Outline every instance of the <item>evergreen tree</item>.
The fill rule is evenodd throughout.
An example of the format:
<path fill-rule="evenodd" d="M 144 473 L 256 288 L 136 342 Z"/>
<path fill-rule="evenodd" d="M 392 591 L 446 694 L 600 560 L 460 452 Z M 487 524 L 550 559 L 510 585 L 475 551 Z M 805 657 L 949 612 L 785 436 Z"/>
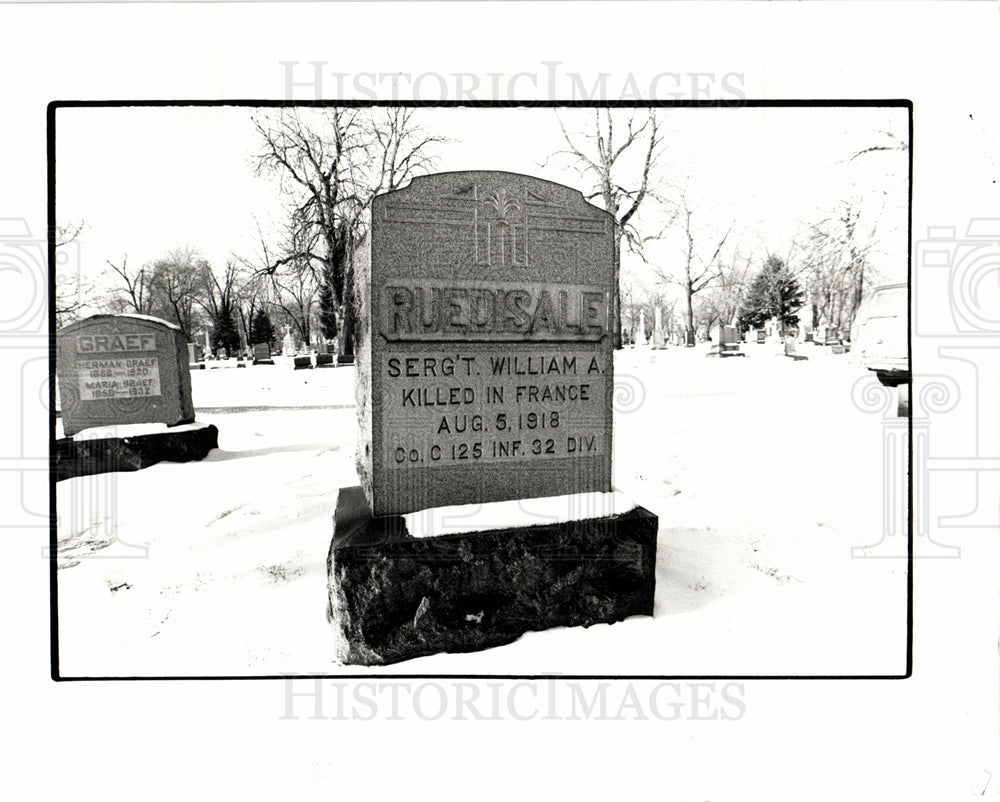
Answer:
<path fill-rule="evenodd" d="M 264 309 L 259 309 L 254 316 L 251 322 L 250 331 L 250 346 L 262 343 L 272 344 L 274 340 L 274 333 L 273 326 L 267 313 Z"/>
<path fill-rule="evenodd" d="M 766 260 L 760 272 L 753 281 L 746 297 L 740 319 L 740 329 L 745 332 L 749 327 L 760 328 L 772 317 L 778 319 L 781 335 L 786 326 L 796 325 L 799 317 L 792 312 L 802 307 L 804 294 L 797 280 L 780 257 L 771 254 Z"/>
<path fill-rule="evenodd" d="M 225 348 L 229 356 L 238 353 L 240 346 L 240 337 L 233 310 L 225 303 L 220 309 L 219 316 L 212 331 L 211 338 L 213 348 L 217 353 L 220 348 Z"/>

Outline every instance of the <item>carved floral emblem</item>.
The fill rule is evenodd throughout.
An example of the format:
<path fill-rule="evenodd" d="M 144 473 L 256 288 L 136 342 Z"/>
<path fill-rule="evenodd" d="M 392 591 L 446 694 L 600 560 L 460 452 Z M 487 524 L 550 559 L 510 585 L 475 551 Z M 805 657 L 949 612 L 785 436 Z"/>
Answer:
<path fill-rule="evenodd" d="M 509 225 L 508 214 L 514 214 L 520 211 L 520 206 L 516 199 L 512 197 L 508 197 L 506 189 L 500 189 L 495 191 L 485 199 L 485 203 L 493 208 L 496 213 L 499 224 L 503 226 Z"/>

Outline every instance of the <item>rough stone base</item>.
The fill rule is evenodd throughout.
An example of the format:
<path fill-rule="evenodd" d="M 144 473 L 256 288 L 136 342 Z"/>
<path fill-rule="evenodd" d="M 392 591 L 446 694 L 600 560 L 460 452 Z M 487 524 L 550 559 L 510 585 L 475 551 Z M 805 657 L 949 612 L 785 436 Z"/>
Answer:
<path fill-rule="evenodd" d="M 200 424 L 199 428 L 115 438 L 91 439 L 78 439 L 66 438 L 55 441 L 54 470 L 56 481 L 81 476 L 120 471 L 134 471 L 142 469 L 162 461 L 185 462 L 203 459 L 212 449 L 218 447 L 218 428 L 210 424 Z"/>
<path fill-rule="evenodd" d="M 360 486 L 339 491 L 334 524 L 334 535 L 328 558 L 329 614 L 337 634 L 337 657 L 344 663 L 368 665 L 387 664 L 435 653 L 476 651 L 515 641 L 526 632 L 562 626 L 583 626 L 620 621 L 634 615 L 652 615 L 655 585 L 655 561 L 658 518 L 641 506 L 619 515 L 564 523 L 473 532 L 418 539 L 408 533 L 403 516 L 372 517 Z"/>

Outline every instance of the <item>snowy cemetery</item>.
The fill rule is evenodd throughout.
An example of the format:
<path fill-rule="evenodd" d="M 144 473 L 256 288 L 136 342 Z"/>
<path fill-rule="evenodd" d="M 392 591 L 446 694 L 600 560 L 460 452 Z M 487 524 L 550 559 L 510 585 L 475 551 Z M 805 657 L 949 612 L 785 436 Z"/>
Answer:
<path fill-rule="evenodd" d="M 372 180 L 369 200 L 341 216 L 337 236 L 302 223 L 315 197 L 297 208 L 284 257 L 261 239 L 259 257 L 230 260 L 220 273 L 187 251 L 138 270 L 106 260 L 119 284 L 117 309 L 85 304 L 62 318 L 57 337 L 56 495 L 58 670 L 65 677 L 248 676 L 366 674 L 702 676 L 900 674 L 907 664 L 906 471 L 893 474 L 905 408 L 852 348 L 850 325 L 878 271 L 874 237 L 862 246 L 857 215 L 836 236 L 814 225 L 808 249 L 757 252 L 729 242 L 735 225 L 725 220 L 695 248 L 696 205 L 683 192 L 665 222 L 687 244 L 673 274 L 622 264 L 622 242 L 640 247 L 642 233 L 578 187 L 513 171 L 420 171 L 388 184 Z M 170 297 L 181 256 L 208 294 L 203 323 L 150 299 Z M 290 123 L 277 133 L 254 121 L 274 164 L 286 164 Z M 294 295 L 314 271 L 296 255 L 308 237 L 320 267 L 310 295 Z M 657 129 L 653 115 L 627 133 L 656 153 Z M 639 163 L 643 193 L 625 192 L 636 211 L 654 166 L 651 155 Z M 253 302 L 245 309 L 238 284 L 249 275 Z M 560 121 L 571 155 L 585 159 Z"/>
<path fill-rule="evenodd" d="M 868 549 L 874 558 L 886 553 L 883 501 L 883 416 L 853 402 L 852 389 L 865 373 L 819 345 L 807 346 L 809 361 L 788 361 L 772 342 L 743 344 L 747 359 L 707 360 L 710 342 L 691 349 L 635 347 L 615 356 L 614 487 L 659 516 L 654 615 L 617 624 L 528 634 L 518 642 L 481 653 L 431 655 L 408 662 L 406 670 L 418 673 L 645 674 L 649 675 L 890 673 L 902 669 L 905 652 L 905 564 L 902 560 L 858 558 L 855 548 Z M 191 376 L 198 421 L 218 427 L 220 445 L 199 462 L 157 464 L 141 471 L 81 477 L 58 483 L 60 667 L 66 676 L 254 675 L 351 672 L 334 661 L 334 636 L 326 614 L 328 552 L 338 488 L 356 484 L 354 367 L 295 372 L 291 357 L 278 356 L 274 365 L 237 370 L 233 358 Z M 545 504 L 526 500 L 509 506 L 504 517 L 548 516 Z M 906 509 L 894 509 L 896 541 L 901 541 Z"/>

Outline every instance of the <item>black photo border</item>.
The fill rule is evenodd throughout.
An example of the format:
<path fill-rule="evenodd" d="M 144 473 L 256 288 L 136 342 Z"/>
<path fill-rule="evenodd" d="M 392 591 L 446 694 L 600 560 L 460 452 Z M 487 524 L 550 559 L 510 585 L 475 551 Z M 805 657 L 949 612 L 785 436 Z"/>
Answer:
<path fill-rule="evenodd" d="M 913 598 L 914 594 L 912 436 L 912 417 L 907 419 L 907 468 L 906 645 L 905 671 L 899 674 L 797 675 L 719 675 L 467 674 L 357 673 L 317 674 L 137 676 L 62 676 L 59 665 L 58 556 L 55 462 L 56 446 L 56 328 L 55 305 L 56 209 L 56 113 L 60 108 L 187 107 L 220 108 L 224 107 L 267 108 L 320 107 L 501 108 L 777 108 L 906 108 L 908 117 L 907 302 L 907 348 L 910 367 L 908 390 L 912 391 L 913 361 L 912 347 L 913 225 L 913 102 L 907 99 L 815 99 L 620 100 L 586 101 L 532 100 L 486 101 L 348 100 L 153 100 L 65 100 L 49 102 L 46 114 L 48 287 L 49 383 L 49 575 L 51 680 L 58 682 L 252 680 L 326 679 L 349 680 L 435 679 L 570 680 L 734 680 L 906 680 L 913 675 Z"/>

